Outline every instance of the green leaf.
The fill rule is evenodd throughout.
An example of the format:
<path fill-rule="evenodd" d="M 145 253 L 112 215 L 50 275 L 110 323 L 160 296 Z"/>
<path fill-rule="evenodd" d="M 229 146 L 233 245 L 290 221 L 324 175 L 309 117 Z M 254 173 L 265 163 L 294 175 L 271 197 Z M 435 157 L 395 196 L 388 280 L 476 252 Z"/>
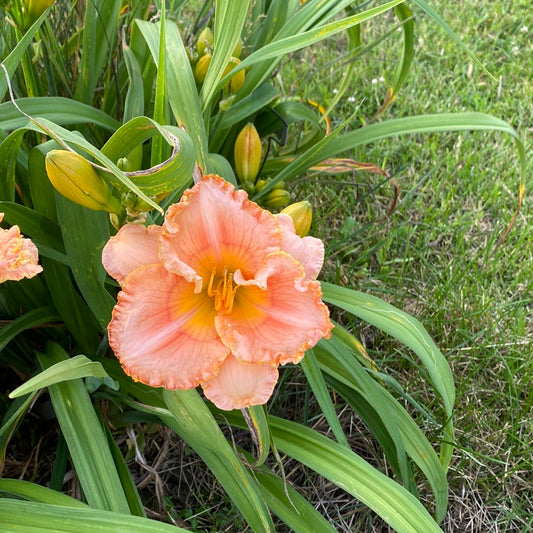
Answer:
<path fill-rule="evenodd" d="M 404 488 L 377 470 L 349 449 L 308 428 L 296 423 L 275 417 L 270 417 L 269 422 L 274 442 L 277 448 L 315 471 L 359 500 L 378 514 L 398 533 L 422 533 L 441 532 L 441 530 L 418 500 Z"/>
<path fill-rule="evenodd" d="M 62 126 L 84 124 L 93 124 L 112 132 L 120 125 L 117 121 L 102 111 L 86 104 L 62 97 L 35 97 L 33 98 L 20 98 L 15 101 L 22 111 L 31 116 L 41 117 Z M 13 130 L 25 126 L 28 120 L 11 102 L 0 103 L 0 128 L 6 130 Z"/>
<path fill-rule="evenodd" d="M 115 301 L 105 287 L 106 272 L 102 264 L 101 255 L 103 247 L 109 238 L 109 223 L 108 214 L 100 211 L 92 211 L 74 203 L 57 193 L 56 202 L 59 222 L 72 273 L 81 293 L 89 306 L 100 326 L 104 332 L 110 320 Z"/>
<path fill-rule="evenodd" d="M 276 475 L 267 470 L 257 470 L 254 474 L 260 485 L 261 491 L 271 510 L 290 527 L 291 531 L 298 533 L 335 533 L 337 530 L 300 494 Z"/>
<path fill-rule="evenodd" d="M 300 364 L 312 389 L 316 399 L 335 437 L 339 443 L 349 447 L 347 439 L 338 419 L 336 411 L 332 401 L 323 376 L 321 372 L 313 349 L 309 349 Z"/>
<path fill-rule="evenodd" d="M 249 67 L 261 61 L 274 58 L 279 58 L 287 54 L 306 47 L 329 37 L 381 14 L 403 2 L 405 0 L 392 0 L 383 4 L 360 13 L 314 28 L 310 30 L 296 33 L 289 36 L 278 39 L 262 47 L 251 54 L 226 76 L 221 80 L 221 84 L 226 83 L 236 72 Z"/>
<path fill-rule="evenodd" d="M 119 532 L 128 533 L 187 533 L 186 529 L 141 517 L 115 512 L 93 509 L 86 509 L 35 502 L 28 502 L 0 497 L 0 528 L 3 533 L 58 533 L 115 533 Z"/>
<path fill-rule="evenodd" d="M 0 493 L 8 494 L 31 501 L 74 508 L 79 508 L 88 509 L 88 505 L 67 495 L 52 489 L 38 485 L 34 483 L 18 479 L 12 479 L 0 478 Z"/>
<path fill-rule="evenodd" d="M 233 169 L 228 161 L 222 155 L 215 153 L 210 153 L 208 156 L 208 161 L 206 169 L 206 174 L 216 174 L 222 177 L 227 181 L 238 187 L 237 181 L 234 173 Z"/>
<path fill-rule="evenodd" d="M 92 0 L 86 4 L 84 9 L 81 60 L 78 67 L 79 73 L 75 94 L 75 99 L 88 104 L 93 100 L 94 95 L 101 73 L 113 52 L 119 27 L 119 14 L 121 3 L 117 1 L 101 0 Z"/>
<path fill-rule="evenodd" d="M 53 307 L 40 307 L 32 310 L 11 321 L 0 329 L 0 351 L 2 351 L 9 342 L 20 333 L 26 330 L 59 320 L 57 313 Z"/>
<path fill-rule="evenodd" d="M 314 349 L 321 367 L 326 374 L 333 389 L 341 394 L 361 417 L 379 443 L 395 471 L 399 473 L 405 486 L 416 495 L 417 488 L 412 477 L 411 469 L 406 462 L 405 453 L 413 460 L 427 478 L 435 495 L 436 513 L 438 521 L 442 519 L 446 511 L 448 497 L 446 471 L 429 441 L 406 410 L 388 391 L 383 385 L 370 376 L 367 369 L 363 368 L 351 349 L 346 346 L 339 335 L 340 327 L 336 326 L 329 341 L 321 341 Z"/>
<path fill-rule="evenodd" d="M 100 363 L 92 361 L 84 355 L 77 355 L 77 356 L 61 361 L 41 372 L 20 386 L 9 394 L 9 398 L 15 398 L 42 388 L 58 383 L 84 377 L 91 376 L 103 378 L 108 376 Z"/>
<path fill-rule="evenodd" d="M 128 88 L 125 99 L 124 108 L 123 123 L 127 123 L 131 119 L 144 114 L 144 90 L 142 73 L 138 62 L 130 47 L 123 44 L 123 50 L 124 60 L 128 74 L 129 81 Z"/>
<path fill-rule="evenodd" d="M 202 169 L 206 169 L 206 164 L 208 151 L 207 146 L 207 136 L 193 74 L 186 50 L 177 27 L 174 23 L 168 21 L 165 28 L 166 38 L 166 96 L 179 126 L 184 126 L 186 131 L 190 134 L 194 144 L 198 163 Z M 136 20 L 132 32 L 132 41 L 135 37 L 135 29 L 138 28 L 146 42 L 155 62 L 157 62 L 159 55 L 160 25 L 138 20 Z"/>
<path fill-rule="evenodd" d="M 394 119 L 372 124 L 344 134 L 330 134 L 296 159 L 275 176 L 271 182 L 261 190 L 257 197 L 264 196 L 278 181 L 287 180 L 303 172 L 312 166 L 339 153 L 348 151 L 356 147 L 399 135 L 432 133 L 475 130 L 486 131 L 501 131 L 514 138 L 519 152 L 521 184 L 525 184 L 526 170 L 526 156 L 524 146 L 514 129 L 507 123 L 489 115 L 481 113 L 451 113 L 449 114 L 425 115 Z"/>
<path fill-rule="evenodd" d="M 20 64 L 23 56 L 26 50 L 30 45 L 34 37 L 47 15 L 48 10 L 47 8 L 18 42 L 16 46 L 6 58 L 2 60 L 1 65 L 7 69 L 8 76 L 12 76 Z M 1 101 L 4 97 L 8 87 L 3 67 L 0 71 L 0 99 Z"/>
<path fill-rule="evenodd" d="M 453 436 L 453 426 L 451 420 L 455 398 L 455 387 L 452 373 L 448 363 L 439 350 L 421 323 L 413 317 L 376 297 L 327 283 L 322 283 L 323 300 L 346 310 L 391 335 L 413 350 L 418 356 L 429 374 L 430 379 L 433 386 L 442 399 L 446 413 L 449 418 L 444 425 L 444 430 L 447 442 L 443 442 L 441 456 L 445 468 L 451 459 Z"/>
<path fill-rule="evenodd" d="M 12 225 L 18 224 L 22 234 L 35 240 L 35 244 L 42 243 L 56 250 L 61 253 L 65 253 L 60 230 L 57 224 L 46 217 L 29 208 L 14 202 L 10 202 L 0 201 L 0 212 L 4 212 L 5 216 L 5 221 Z"/>
<path fill-rule="evenodd" d="M 196 390 L 176 391 L 163 390 L 163 397 L 172 416 L 163 418 L 164 422 L 170 427 L 197 452 L 224 488 L 254 532 L 274 531 L 273 525 L 266 504 L 261 495 L 257 484 L 239 459 L 221 431 L 213 416 Z"/>
<path fill-rule="evenodd" d="M 438 24 L 455 42 L 480 68 L 494 80 L 496 79 L 481 62 L 477 57 L 463 42 L 440 15 L 427 3 L 423 0 L 413 0 L 413 3 L 417 5 L 420 8 Z"/>
<path fill-rule="evenodd" d="M 432 382 L 436 390 L 442 398 L 448 416 L 452 414 L 455 397 L 455 389 L 453 377 L 449 364 L 437 347 L 423 326 L 417 319 L 376 297 L 356 291 L 327 283 L 322 283 L 324 301 L 350 312 L 373 325 L 397 339 L 414 351 L 419 357 L 428 371 Z"/>
<path fill-rule="evenodd" d="M 240 37 L 244 24 L 250 3 L 249 0 L 218 0 L 215 4 L 215 15 L 214 38 L 213 54 L 200 94 L 200 99 L 204 111 L 210 107 L 212 99 L 218 88 L 218 83 L 232 55 L 232 53 Z M 227 80 L 231 79 L 231 75 L 228 75 Z"/>
<path fill-rule="evenodd" d="M 105 435 L 85 387 L 82 379 L 73 379 L 48 386 L 54 410 L 68 447 L 73 464 L 85 497 L 91 507 L 128 514 L 130 510 Z M 47 354 L 38 354 L 39 361 L 46 370 L 56 364 L 68 360 L 68 356 L 60 346 L 49 342 Z"/>
<path fill-rule="evenodd" d="M 179 188 L 191 181 L 195 162 L 195 155 L 194 148 L 191 138 L 186 132 L 179 128 L 171 126 L 162 126 L 148 117 L 136 117 L 122 126 L 113 134 L 102 148 L 101 152 L 112 161 L 116 163 L 121 157 L 127 157 L 134 149 L 142 147 L 143 143 L 150 139 L 161 138 L 172 148 L 172 155 L 165 161 L 150 169 L 125 173 L 133 183 L 146 194 L 155 195 Z M 115 187 L 125 188 L 118 180 L 110 179 Z"/>

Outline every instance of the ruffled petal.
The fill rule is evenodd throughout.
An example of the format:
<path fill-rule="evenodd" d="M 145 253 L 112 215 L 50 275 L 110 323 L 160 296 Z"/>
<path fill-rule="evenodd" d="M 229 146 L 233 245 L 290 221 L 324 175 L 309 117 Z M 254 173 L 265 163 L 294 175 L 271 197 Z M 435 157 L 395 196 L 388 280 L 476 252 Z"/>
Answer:
<path fill-rule="evenodd" d="M 22 237 L 19 227 L 15 225 L 6 230 L 0 227 L 0 284 L 8 280 L 14 281 L 18 281 L 24 278 L 31 278 L 40 273 L 43 269 L 38 263 L 38 250 L 34 243 L 28 238 Z M 0 213 L 0 223 L 3 219 L 4 214 Z"/>
<path fill-rule="evenodd" d="M 303 281 L 304 271 L 302 266 L 289 255 L 282 251 L 268 256 L 263 266 L 258 272 L 253 282 L 238 287 L 231 314 L 219 314 L 215 320 L 215 324 L 222 340 L 230 349 L 237 359 L 253 363 L 266 362 L 273 364 L 297 363 L 301 360 L 306 350 L 316 344 L 320 338 L 330 336 L 331 325 L 328 308 L 321 300 L 322 295 L 319 281 Z"/>
<path fill-rule="evenodd" d="M 282 238 L 281 249 L 288 253 L 298 261 L 304 268 L 305 272 L 305 276 L 304 280 L 311 280 L 316 279 L 323 265 L 324 259 L 324 246 L 321 240 L 311 236 L 301 237 L 295 233 L 293 220 L 289 215 L 283 214 L 277 214 L 276 218 L 281 231 Z"/>
<path fill-rule="evenodd" d="M 141 266 L 143 266 L 160 263 L 159 256 L 159 247 L 158 240 L 161 230 L 159 226 L 153 225 L 146 227 L 141 224 L 127 224 L 121 228 L 115 236 L 111 237 L 104 247 L 102 253 L 102 260 L 104 267 L 111 276 L 121 284 L 123 283 L 126 276 Z"/>
<path fill-rule="evenodd" d="M 170 207 L 166 216 L 160 242 L 160 255 L 163 263 L 167 269 L 183 276 L 190 281 L 195 283 L 198 293 L 216 265 L 219 275 L 225 267 L 232 272 L 240 269 L 246 279 L 250 279 L 269 253 L 280 250 L 281 236 L 279 228 L 273 215 L 248 199 L 245 191 L 237 190 L 230 184 L 218 176 L 207 175 L 191 189 L 185 192 L 180 202 Z"/>
<path fill-rule="evenodd" d="M 278 378 L 278 372 L 277 367 L 269 364 L 254 364 L 239 361 L 230 354 L 220 368 L 219 374 L 208 381 L 201 383 L 205 396 L 219 408 L 224 410 L 241 409 L 247 407 L 266 403 L 272 394 Z"/>
<path fill-rule="evenodd" d="M 161 386 L 171 389 L 188 389 L 196 387 L 200 381 L 209 379 L 218 373 L 218 368 L 229 352 L 219 339 L 214 326 L 214 312 L 211 299 L 194 293 L 194 286 L 183 278 L 165 270 L 163 266 L 153 265 L 136 269 L 125 280 L 113 313 L 113 317 L 108 327 L 109 344 L 120 361 L 126 373 L 136 380 L 155 387 Z"/>

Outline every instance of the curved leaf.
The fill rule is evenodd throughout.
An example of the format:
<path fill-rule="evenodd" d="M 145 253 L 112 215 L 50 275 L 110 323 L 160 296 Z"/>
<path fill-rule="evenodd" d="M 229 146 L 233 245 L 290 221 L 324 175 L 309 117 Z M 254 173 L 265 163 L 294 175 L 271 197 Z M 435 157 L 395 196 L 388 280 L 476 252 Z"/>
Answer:
<path fill-rule="evenodd" d="M 120 513 L 88 508 L 79 508 L 35 502 L 30 502 L 5 498 L 0 498 L 0 528 L 3 533 L 19 533 L 23 531 L 27 533 L 86 533 L 115 533 L 119 532 L 136 533 L 187 533 L 186 529 L 141 517 Z"/>

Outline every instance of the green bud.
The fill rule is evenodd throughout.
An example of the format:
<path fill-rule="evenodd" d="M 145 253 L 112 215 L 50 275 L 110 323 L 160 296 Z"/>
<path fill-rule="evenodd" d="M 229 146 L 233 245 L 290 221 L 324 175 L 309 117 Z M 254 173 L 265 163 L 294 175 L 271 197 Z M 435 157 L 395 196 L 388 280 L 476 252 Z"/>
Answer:
<path fill-rule="evenodd" d="M 234 147 L 234 160 L 237 177 L 241 183 L 248 182 L 254 182 L 259 172 L 262 156 L 262 146 L 260 137 L 253 123 L 248 123 L 241 131 L 237 137 Z"/>
<path fill-rule="evenodd" d="M 279 208 L 287 206 L 290 202 L 291 199 L 290 194 L 287 190 L 279 189 L 272 189 L 262 200 L 263 206 L 269 208 Z"/>
<path fill-rule="evenodd" d="M 206 52 L 211 52 L 213 47 L 214 38 L 212 30 L 208 27 L 205 27 L 200 33 L 198 37 L 197 44 L 197 50 L 199 56 L 203 56 Z"/>
<path fill-rule="evenodd" d="M 47 174 L 54 188 L 61 194 L 73 202 L 93 210 L 101 210 L 117 214 L 122 208 L 120 201 L 112 195 L 107 184 L 86 159 L 77 153 L 64 150 L 52 150 L 46 155 L 45 162 Z"/>
<path fill-rule="evenodd" d="M 308 234 L 312 221 L 312 205 L 307 201 L 301 201 L 290 205 L 283 209 L 280 213 L 289 215 L 292 219 L 294 224 L 296 234 L 303 238 Z"/>

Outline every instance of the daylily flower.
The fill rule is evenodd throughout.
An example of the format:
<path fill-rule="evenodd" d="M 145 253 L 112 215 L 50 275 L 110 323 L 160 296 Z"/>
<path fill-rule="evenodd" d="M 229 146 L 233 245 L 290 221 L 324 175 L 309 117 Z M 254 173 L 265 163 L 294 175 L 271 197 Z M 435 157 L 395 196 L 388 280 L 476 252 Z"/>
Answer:
<path fill-rule="evenodd" d="M 291 362 L 299 363 L 307 349 L 313 346 L 323 337 L 329 337 L 332 326 L 317 277 L 323 263 L 324 251 L 322 241 L 312 237 L 302 238 L 295 234 L 292 219 L 287 215 L 274 215 L 249 200 L 245 191 L 238 190 L 218 176 L 208 175 L 184 194 L 180 202 L 169 208 L 162 226 L 125 225 L 106 245 L 103 251 L 103 263 L 108 273 L 120 283 L 122 288 L 108 328 L 110 345 L 128 375 L 148 385 L 170 389 L 191 389 L 201 384 L 206 396 L 220 408 L 227 410 L 265 403 L 271 395 L 278 378 L 278 366 Z"/>
<path fill-rule="evenodd" d="M 7 229 L 0 228 L 0 284 L 8 280 L 18 281 L 24 278 L 31 278 L 41 272 L 43 268 L 38 263 L 38 249 L 30 239 L 22 237 L 18 226 L 14 225 Z M 0 213 L 0 223 L 3 219 L 5 213 Z"/>

